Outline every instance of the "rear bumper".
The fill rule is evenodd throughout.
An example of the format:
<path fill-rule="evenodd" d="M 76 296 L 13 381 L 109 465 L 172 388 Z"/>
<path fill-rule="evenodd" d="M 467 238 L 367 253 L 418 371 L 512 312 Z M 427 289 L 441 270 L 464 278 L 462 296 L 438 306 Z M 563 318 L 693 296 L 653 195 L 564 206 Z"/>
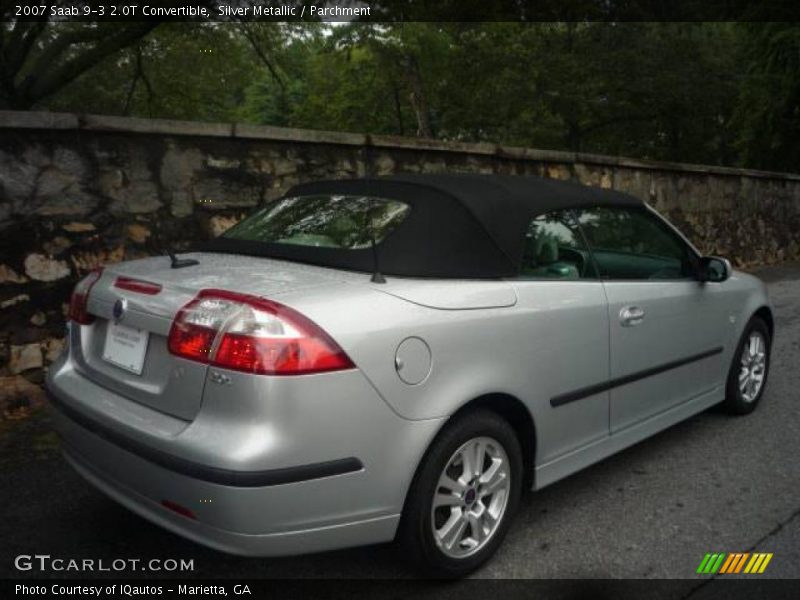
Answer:
<path fill-rule="evenodd" d="M 113 394 L 76 372 L 68 357 L 51 367 L 47 386 L 56 407 L 56 422 L 68 462 L 89 482 L 136 513 L 180 535 L 222 551 L 240 555 L 273 556 L 307 553 L 389 541 L 394 537 L 407 490 L 419 461 L 442 420 L 410 421 L 395 415 L 358 372 L 341 373 L 324 379 L 311 377 L 296 381 L 289 396 L 280 394 L 281 383 L 254 398 L 230 396 L 204 399 L 203 407 L 193 422 L 183 422 Z M 163 502 L 190 510 L 191 517 L 166 508 Z M 261 414 L 247 414 L 248 408 L 263 407 Z"/>
<path fill-rule="evenodd" d="M 246 534 L 215 527 L 198 520 L 185 517 L 168 510 L 151 496 L 151 486 L 144 487 L 138 478 L 130 476 L 131 470 L 148 473 L 148 477 L 161 482 L 170 480 L 169 486 L 184 485 L 184 493 L 207 496 L 212 502 L 222 494 L 229 506 L 237 502 L 229 495 L 237 490 L 208 489 L 191 478 L 181 482 L 180 477 L 163 469 L 142 463 L 138 457 L 118 449 L 99 438 L 93 440 L 85 439 L 83 445 L 86 450 L 91 446 L 97 451 L 111 453 L 118 473 L 126 473 L 124 483 L 98 468 L 95 460 L 84 456 L 70 445 L 64 444 L 64 457 L 78 473 L 104 493 L 130 510 L 166 529 L 198 543 L 226 553 L 247 556 L 287 556 L 383 542 L 393 540 L 400 516 L 395 514 L 306 529 L 296 529 L 263 534 Z M 332 493 L 337 493 L 337 484 L 324 486 Z M 294 489 L 295 493 L 302 494 L 302 489 Z M 183 501 L 190 504 L 189 497 Z"/>
<path fill-rule="evenodd" d="M 207 466 L 184 459 L 150 447 L 132 438 L 104 426 L 59 400 L 53 393 L 48 393 L 49 400 L 65 417 L 79 425 L 86 430 L 116 446 L 165 469 L 201 481 L 235 487 L 263 487 L 293 483 L 356 472 L 363 469 L 363 464 L 359 459 L 352 457 L 311 464 L 257 471 L 238 471 Z"/>

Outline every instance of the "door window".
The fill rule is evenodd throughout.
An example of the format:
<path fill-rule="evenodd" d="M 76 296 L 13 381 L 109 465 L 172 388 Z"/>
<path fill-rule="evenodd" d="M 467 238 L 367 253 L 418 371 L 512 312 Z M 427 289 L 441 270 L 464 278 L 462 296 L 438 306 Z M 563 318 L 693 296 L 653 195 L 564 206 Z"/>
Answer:
<path fill-rule="evenodd" d="M 591 248 L 592 253 L 602 278 L 622 280 L 679 279 L 690 277 L 692 273 L 689 248 L 666 224 L 648 210 L 613 207 L 596 207 L 578 211 L 577 216 L 581 228 Z"/>
<path fill-rule="evenodd" d="M 526 232 L 521 277 L 528 279 L 578 279 L 595 277 L 593 264 L 574 217 L 572 211 L 555 211 L 537 217 L 531 221 Z"/>

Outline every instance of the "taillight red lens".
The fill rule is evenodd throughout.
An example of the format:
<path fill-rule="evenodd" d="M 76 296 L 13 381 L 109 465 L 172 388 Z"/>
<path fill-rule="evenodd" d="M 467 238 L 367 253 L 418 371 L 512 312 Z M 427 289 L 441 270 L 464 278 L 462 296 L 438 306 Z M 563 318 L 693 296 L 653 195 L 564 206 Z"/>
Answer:
<path fill-rule="evenodd" d="M 216 330 L 205 328 L 190 324 L 180 324 L 171 328 L 168 344 L 170 352 L 179 356 L 202 362 L 208 362 L 209 358 L 209 353 L 217 333 Z"/>
<path fill-rule="evenodd" d="M 92 287 L 102 276 L 102 266 L 93 270 L 77 283 L 71 296 L 68 317 L 73 322 L 83 325 L 91 324 L 94 320 L 94 316 L 88 313 L 87 309 L 88 297 Z"/>
<path fill-rule="evenodd" d="M 123 276 L 120 276 L 116 278 L 114 285 L 117 288 L 148 295 L 156 295 L 162 290 L 162 286 L 158 284 Z"/>
<path fill-rule="evenodd" d="M 175 355 L 229 369 L 259 374 L 280 375 L 298 375 L 354 368 L 353 363 L 340 347 L 317 325 L 300 313 L 276 302 L 248 295 L 221 290 L 203 290 L 179 312 L 170 330 L 168 349 Z"/>

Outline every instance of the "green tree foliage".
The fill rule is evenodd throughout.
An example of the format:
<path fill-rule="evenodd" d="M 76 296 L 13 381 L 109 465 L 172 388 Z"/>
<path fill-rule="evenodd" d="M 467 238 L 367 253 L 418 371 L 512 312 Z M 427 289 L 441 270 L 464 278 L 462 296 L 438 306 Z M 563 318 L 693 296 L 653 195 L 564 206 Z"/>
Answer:
<path fill-rule="evenodd" d="M 447 24 L 418 23 L 409 25 L 342 25 L 310 42 L 290 42 L 294 66 L 288 79 L 297 83 L 290 91 L 281 90 L 270 77 L 256 84 L 258 103 L 249 102 L 245 120 L 302 127 L 410 135 L 424 135 L 445 139 L 492 142 L 575 151 L 615 154 L 660 160 L 740 165 L 745 147 L 750 148 L 757 139 L 745 142 L 733 116 L 739 109 L 748 75 L 745 66 L 747 48 L 741 24 L 650 23 L 526 24 L 505 23 Z"/>
<path fill-rule="evenodd" d="M 740 132 L 738 143 L 743 163 L 751 167 L 783 170 L 796 172 L 800 163 L 800 28 L 797 24 L 783 23 L 749 24 L 744 27 L 746 49 L 746 70 L 740 100 L 735 117 Z"/>
<path fill-rule="evenodd" d="M 53 16 L 53 11 L 82 8 L 69 0 L 54 0 L 34 6 L 44 11 L 33 18 L 20 20 L 15 16 L 17 5 L 9 0 L 0 0 L 0 108 L 25 109 L 46 107 L 78 80 L 91 89 L 99 76 L 109 75 L 111 79 L 102 79 L 106 94 L 110 84 L 119 81 L 120 73 L 113 72 L 125 67 L 126 62 L 137 63 L 131 60 L 129 49 L 142 44 L 159 25 L 157 21 L 137 22 L 101 22 L 67 21 Z M 160 6 L 167 8 L 178 4 L 173 0 L 164 0 Z M 214 3 L 210 0 L 198 0 L 196 4 L 211 7 Z M 104 10 L 110 11 L 110 6 L 103 6 Z"/>
<path fill-rule="evenodd" d="M 116 57 L 124 50 L 144 37 L 156 26 L 152 23 L 136 23 L 119 25 L 112 28 L 91 23 L 64 23 L 54 26 L 44 21 L 32 22 L 0 22 L 0 108 L 29 109 L 41 105 L 84 74 L 93 71 L 98 65 Z"/>
<path fill-rule="evenodd" d="M 128 26 L 101 24 L 80 26 L 44 24 L 5 25 L 0 40 L 0 104 L 13 107 L 205 120 L 239 121 L 285 126 L 475 141 L 688 162 L 796 170 L 800 153 L 800 26 L 788 23 L 404 23 L 301 24 L 297 23 L 165 23 L 150 31 L 124 31 Z M 91 56 L 68 76 L 52 77 L 51 72 L 82 56 Z M 19 63 L 19 42 L 27 44 L 26 59 Z M 52 65 L 41 57 L 58 54 Z M 31 39 L 24 28 L 36 28 Z"/>
<path fill-rule="evenodd" d="M 240 28 L 241 24 L 195 23 L 160 24 L 158 29 L 74 81 L 46 104 L 51 110 L 72 110 L 79 106 L 81 112 L 91 112 L 206 121 L 229 120 L 244 101 L 246 89 L 257 74 L 270 71 Z M 255 41 L 261 51 L 263 44 L 276 43 L 271 38 Z"/>

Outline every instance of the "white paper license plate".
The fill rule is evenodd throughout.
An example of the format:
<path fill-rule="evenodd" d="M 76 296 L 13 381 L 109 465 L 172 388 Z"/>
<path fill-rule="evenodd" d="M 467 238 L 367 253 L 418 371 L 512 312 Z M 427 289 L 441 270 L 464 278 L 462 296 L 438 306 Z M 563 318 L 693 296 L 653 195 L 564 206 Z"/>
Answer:
<path fill-rule="evenodd" d="M 102 359 L 108 362 L 138 375 L 142 373 L 149 335 L 146 331 L 114 323 L 110 321 L 108 323 Z"/>

